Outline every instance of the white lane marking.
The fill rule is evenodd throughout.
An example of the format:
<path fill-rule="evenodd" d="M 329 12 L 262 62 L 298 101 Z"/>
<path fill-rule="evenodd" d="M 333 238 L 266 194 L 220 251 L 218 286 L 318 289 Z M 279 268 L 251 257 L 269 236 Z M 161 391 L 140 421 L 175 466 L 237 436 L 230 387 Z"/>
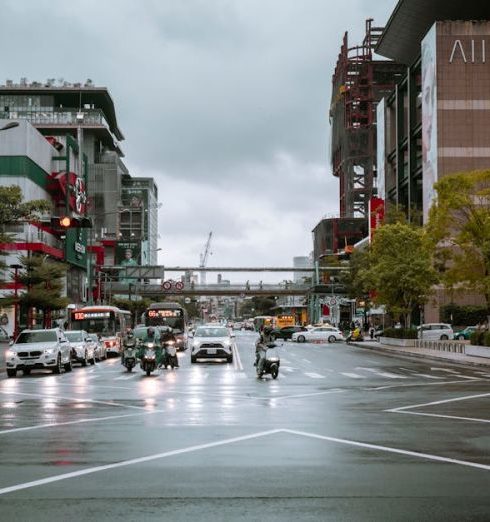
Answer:
<path fill-rule="evenodd" d="M 376 387 L 365 388 L 372 391 L 374 391 L 397 388 L 414 387 L 430 386 L 434 386 L 452 384 L 462 384 L 460 383 L 468 384 L 479 381 L 481 381 L 484 379 L 474 379 L 476 380 L 468 381 L 461 380 L 449 381 L 426 382 L 422 382 L 410 384 L 394 384 Z"/>
<path fill-rule="evenodd" d="M 113 379 L 114 381 L 121 380 L 128 380 L 132 379 L 138 375 L 136 373 L 132 373 L 128 375 L 122 375 L 124 376 L 117 377 Z"/>
<path fill-rule="evenodd" d="M 393 453 L 424 459 L 448 463 L 490 471 L 490 465 L 481 464 L 474 462 L 455 459 L 431 454 L 417 452 L 384 446 L 360 442 L 356 441 L 325 436 L 317 434 L 287 429 L 282 429 L 283 432 L 289 433 L 311 438 L 353 446 L 370 449 L 378 451 Z"/>
<path fill-rule="evenodd" d="M 347 377 L 355 379 L 364 379 L 367 377 L 359 375 L 355 373 L 347 372 L 340 372 L 341 374 Z"/>
<path fill-rule="evenodd" d="M 235 355 L 234 359 L 236 359 L 237 363 L 237 367 L 239 371 L 243 371 L 244 370 L 240 355 L 236 345 L 235 346 Z"/>
<path fill-rule="evenodd" d="M 404 410 L 437 405 L 474 399 L 478 398 L 489 397 L 490 393 L 486 393 L 484 394 L 480 394 L 460 397 L 425 403 L 410 405 L 386 410 L 384 411 L 391 412 L 398 412 Z"/>
<path fill-rule="evenodd" d="M 486 423 L 490 423 L 490 419 L 484 419 L 468 417 L 455 416 L 449 415 L 435 414 L 418 412 L 406 411 L 397 411 L 394 413 L 422 416 L 450 419 L 469 421 L 475 422 Z"/>
<path fill-rule="evenodd" d="M 276 429 L 243 436 L 226 439 L 210 443 L 192 446 L 185 448 L 165 452 L 115 463 L 106 465 L 98 466 L 77 471 L 54 476 L 29 482 L 18 484 L 0 489 L 0 495 L 34 487 L 40 486 L 64 480 L 99 472 L 133 465 L 197 451 L 262 437 L 278 433 L 283 430 Z"/>
<path fill-rule="evenodd" d="M 0 393 L 8 394 L 21 395 L 32 396 L 37 398 L 50 399 L 54 399 L 70 401 L 84 403 L 100 404 L 112 406 L 132 409 L 145 410 L 145 407 L 136 406 L 117 403 L 116 402 L 96 400 L 92 399 L 76 397 L 67 397 L 56 395 L 47 394 L 43 395 L 36 393 L 17 392 L 8 390 L 0 390 Z"/>
<path fill-rule="evenodd" d="M 459 378 L 470 380 L 480 380 L 480 378 L 478 377 L 476 377 L 464 375 L 460 374 L 462 375 L 458 375 Z"/>
<path fill-rule="evenodd" d="M 442 371 L 448 373 L 459 375 L 460 373 L 461 372 L 451 369 L 436 367 L 430 367 L 431 371 Z"/>
<path fill-rule="evenodd" d="M 76 420 L 57 423 L 49 423 L 5 430 L 0 431 L 0 435 L 33 430 L 56 427 L 59 426 L 88 423 L 104 421 L 112 421 L 112 420 L 125 418 L 137 416 L 148 415 L 158 413 L 165 413 L 166 410 L 148 410 L 150 411 L 120 415 L 116 415 L 103 417 L 93 418 L 80 419 Z"/>
<path fill-rule="evenodd" d="M 347 390 L 339 389 L 332 389 L 330 390 L 321 392 L 317 392 L 300 394 L 282 396 L 274 397 L 268 397 L 267 400 L 274 399 L 292 399 L 299 398 L 312 397 L 325 395 L 333 393 L 343 393 Z"/>
<path fill-rule="evenodd" d="M 416 373 L 413 372 L 411 375 L 413 376 L 427 378 L 425 379 L 430 379 L 437 380 L 444 379 L 444 377 L 429 375 L 428 374 Z M 458 375 L 458 377 L 463 377 L 459 375 Z"/>
<path fill-rule="evenodd" d="M 320 374 L 313 372 L 306 372 L 303 374 L 311 378 L 316 379 L 325 379 L 326 377 Z"/>
<path fill-rule="evenodd" d="M 362 370 L 363 370 L 377 375 L 383 377 L 394 379 L 405 379 L 408 377 L 400 375 L 388 372 L 381 371 L 377 369 L 374 368 L 358 367 L 355 369 Z"/>

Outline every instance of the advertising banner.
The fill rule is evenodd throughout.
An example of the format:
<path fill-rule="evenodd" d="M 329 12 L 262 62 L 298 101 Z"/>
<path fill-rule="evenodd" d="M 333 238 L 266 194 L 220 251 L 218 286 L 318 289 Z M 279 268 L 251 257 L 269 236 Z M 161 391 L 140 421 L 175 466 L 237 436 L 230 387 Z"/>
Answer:
<path fill-rule="evenodd" d="M 386 149 L 385 138 L 385 97 L 377 104 L 377 118 L 376 122 L 377 136 L 377 196 L 382 199 L 386 199 L 385 192 L 385 153 Z"/>
<path fill-rule="evenodd" d="M 374 231 L 381 226 L 384 220 L 385 208 L 385 204 L 384 200 L 378 197 L 372 197 L 369 202 L 369 242 L 371 242 Z"/>
<path fill-rule="evenodd" d="M 141 263 L 141 247 L 140 242 L 134 241 L 120 241 L 116 243 L 115 254 L 115 265 L 124 267 L 139 266 Z M 134 282 L 134 278 L 124 278 L 125 271 L 123 268 L 120 272 L 119 282 Z"/>
<path fill-rule="evenodd" d="M 425 37 L 422 42 L 422 120 L 422 153 L 423 175 L 423 220 L 425 224 L 428 218 L 429 210 L 435 198 L 434 184 L 438 179 L 438 121 L 437 112 L 438 108 L 437 93 L 437 83 L 436 34 L 437 24 L 434 24 Z"/>

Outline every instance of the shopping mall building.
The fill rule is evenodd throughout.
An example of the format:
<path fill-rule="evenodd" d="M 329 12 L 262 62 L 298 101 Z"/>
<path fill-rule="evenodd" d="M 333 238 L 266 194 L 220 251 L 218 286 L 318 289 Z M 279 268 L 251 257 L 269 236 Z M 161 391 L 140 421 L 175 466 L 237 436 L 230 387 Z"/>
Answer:
<path fill-rule="evenodd" d="M 377 107 L 377 194 L 389 204 L 405 209 L 411 222 L 426 222 L 429 209 L 434 200 L 434 183 L 447 174 L 490 168 L 490 7 L 487 1 L 471 0 L 461 2 L 400 0 L 389 20 L 376 47 L 376 53 L 406 66 L 406 72 L 391 94 L 380 101 Z M 449 298 L 441 290 L 432 304 L 425 308 L 425 321 L 439 321 L 439 307 L 449 303 Z M 458 304 L 482 304 L 478 296 L 458 296 Z"/>

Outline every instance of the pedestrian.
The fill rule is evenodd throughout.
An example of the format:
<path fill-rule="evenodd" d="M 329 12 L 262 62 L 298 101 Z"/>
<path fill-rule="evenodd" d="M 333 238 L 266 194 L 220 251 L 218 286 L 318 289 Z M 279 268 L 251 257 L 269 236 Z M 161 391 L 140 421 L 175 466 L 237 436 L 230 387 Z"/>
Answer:
<path fill-rule="evenodd" d="M 371 340 L 375 339 L 374 338 L 374 336 L 375 330 L 373 326 L 371 326 L 369 330 L 369 332 Z"/>

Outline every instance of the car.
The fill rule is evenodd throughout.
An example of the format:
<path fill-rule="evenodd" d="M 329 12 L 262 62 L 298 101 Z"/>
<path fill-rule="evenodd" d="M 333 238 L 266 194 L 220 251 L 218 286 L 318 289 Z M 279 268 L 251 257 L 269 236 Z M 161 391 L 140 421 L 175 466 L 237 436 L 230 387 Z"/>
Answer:
<path fill-rule="evenodd" d="M 107 350 L 105 345 L 99 338 L 97 334 L 88 334 L 88 336 L 93 344 L 93 346 L 95 357 L 96 360 L 99 361 L 107 359 Z"/>
<path fill-rule="evenodd" d="M 454 339 L 461 340 L 469 340 L 471 336 L 471 334 L 478 330 L 478 326 L 469 326 L 465 328 L 454 333 Z"/>
<path fill-rule="evenodd" d="M 422 340 L 452 340 L 454 337 L 454 333 L 451 325 L 444 323 L 426 323 L 428 324 L 423 324 L 417 327 L 418 333 L 418 338 Z"/>
<path fill-rule="evenodd" d="M 198 359 L 211 359 L 224 358 L 229 363 L 233 363 L 233 356 L 234 336 L 227 327 L 216 325 L 198 326 L 191 341 L 191 363 L 196 363 Z"/>
<path fill-rule="evenodd" d="M 271 335 L 274 339 L 282 339 L 286 340 L 292 338 L 293 333 L 307 331 L 307 328 L 302 326 L 297 325 L 295 326 L 287 326 L 280 328 L 276 328 L 272 330 Z"/>
<path fill-rule="evenodd" d="M 74 330 L 70 331 L 66 331 L 65 334 L 71 346 L 71 357 L 72 363 L 80 363 L 84 368 L 89 361 L 91 365 L 95 364 L 95 346 L 88 333 L 84 330 Z"/>
<path fill-rule="evenodd" d="M 71 354 L 71 346 L 63 331 L 59 328 L 52 328 L 54 329 L 23 330 L 5 352 L 5 357 L 6 369 L 8 377 L 15 377 L 18 371 L 22 370 L 24 375 L 29 375 L 33 369 L 47 369 L 51 370 L 56 374 L 60 374 L 63 368 L 67 372 L 72 371 Z"/>
<path fill-rule="evenodd" d="M 316 327 L 303 331 L 293 333 L 291 339 L 293 342 L 297 342 L 302 343 L 302 342 L 319 341 L 327 342 L 331 343 L 337 341 L 345 341 L 345 338 L 343 334 L 339 329 L 332 326 L 322 326 Z"/>

